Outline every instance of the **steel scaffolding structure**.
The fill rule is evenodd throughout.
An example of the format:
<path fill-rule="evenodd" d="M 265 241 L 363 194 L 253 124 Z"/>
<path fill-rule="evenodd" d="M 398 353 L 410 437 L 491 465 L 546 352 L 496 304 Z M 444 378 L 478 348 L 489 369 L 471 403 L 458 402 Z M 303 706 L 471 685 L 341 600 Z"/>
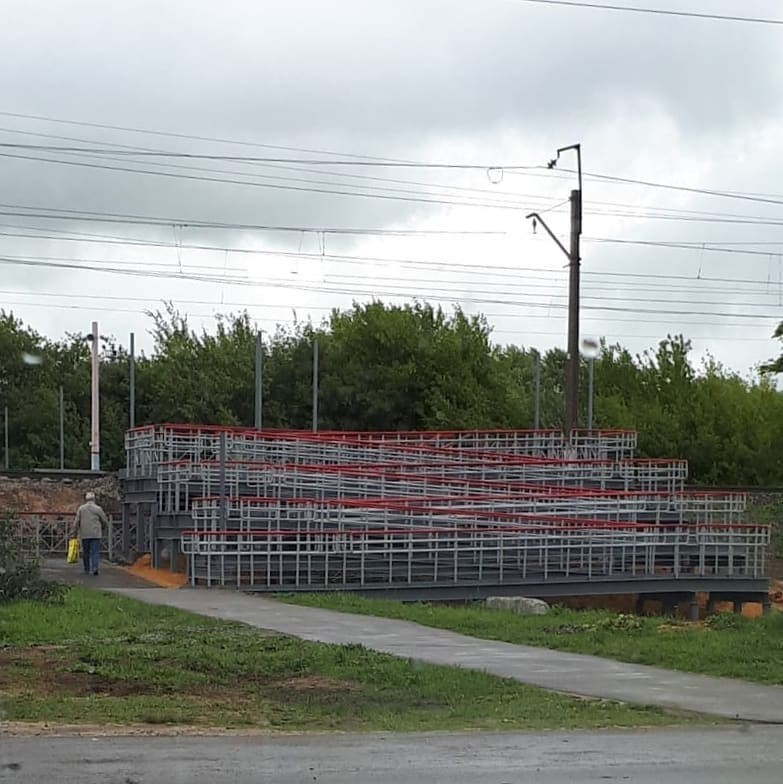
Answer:
<path fill-rule="evenodd" d="M 711 590 L 761 591 L 770 529 L 743 523 L 744 494 L 686 490 L 687 464 L 681 460 L 642 460 L 635 458 L 637 434 L 625 431 L 576 431 L 566 443 L 560 431 L 305 432 L 158 424 L 128 431 L 123 530 L 130 533 L 125 549 L 149 549 L 158 565 L 164 548 L 178 554 L 193 583 L 229 585 L 265 590 L 347 589 L 480 590 L 566 583 L 570 592 L 596 591 L 620 581 L 674 591 L 708 581 Z"/>
<path fill-rule="evenodd" d="M 71 512 L 19 512 L 12 515 L 10 521 L 13 536 L 24 554 L 38 558 L 55 557 L 65 557 L 75 515 Z M 123 533 L 121 525 L 110 517 L 105 536 L 101 539 L 101 554 L 110 559 L 124 550 Z"/>

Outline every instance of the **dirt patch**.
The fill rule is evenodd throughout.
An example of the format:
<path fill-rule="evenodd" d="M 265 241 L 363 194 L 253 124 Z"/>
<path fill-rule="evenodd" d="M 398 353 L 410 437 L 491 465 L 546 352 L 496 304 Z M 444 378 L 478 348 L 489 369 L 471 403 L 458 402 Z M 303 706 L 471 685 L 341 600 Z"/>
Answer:
<path fill-rule="evenodd" d="M 341 692 L 355 692 L 361 690 L 362 686 L 358 682 L 340 680 L 326 677 L 316 676 L 302 676 L 298 677 L 293 677 L 271 685 L 291 690 L 295 692 L 313 692 L 318 691 Z"/>
<path fill-rule="evenodd" d="M 69 737 L 102 737 L 137 736 L 164 737 L 195 736 L 199 737 L 250 736 L 278 735 L 295 736 L 306 734 L 301 732 L 274 730 L 263 728 L 252 728 L 230 729 L 215 727 L 200 727 L 189 725 L 172 725 L 136 724 L 119 725 L 105 724 L 73 724 L 49 722 L 30 722 L 0 721 L 0 737 L 60 736 Z M 326 734 L 309 732 L 307 734 Z"/>
<path fill-rule="evenodd" d="M 88 663 L 72 660 L 63 655 L 61 646 L 41 646 L 28 648 L 9 648 L 0 650 L 0 691 L 9 694 L 22 691 L 42 696 L 50 696 L 56 694 L 79 697 L 97 695 L 124 696 L 159 693 L 157 689 L 151 689 L 148 684 L 134 681 L 111 679 L 92 671 Z"/>
<path fill-rule="evenodd" d="M 75 480 L 61 479 L 57 480 L 45 479 L 12 479 L 0 476 L 0 504 L 2 508 L 27 513 L 67 513 L 72 515 L 84 500 L 85 492 L 90 491 L 95 492 L 97 501 L 111 514 L 119 510 L 120 493 L 118 479 L 112 476 Z"/>
<path fill-rule="evenodd" d="M 676 624 L 665 623 L 661 624 L 657 627 L 657 631 L 662 634 L 671 633 L 675 633 L 689 631 L 695 628 L 699 628 L 703 630 L 707 629 L 704 623 L 699 621 L 699 622 L 682 623 Z"/>

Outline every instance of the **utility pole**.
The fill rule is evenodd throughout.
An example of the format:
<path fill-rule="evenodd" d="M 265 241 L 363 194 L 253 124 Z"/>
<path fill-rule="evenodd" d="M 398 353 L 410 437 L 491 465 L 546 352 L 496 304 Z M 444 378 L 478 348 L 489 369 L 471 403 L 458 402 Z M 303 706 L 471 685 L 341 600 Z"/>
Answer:
<path fill-rule="evenodd" d="M 533 426 L 534 430 L 540 429 L 540 424 L 541 380 L 541 357 L 538 350 L 534 350 L 534 422 Z"/>
<path fill-rule="evenodd" d="M 592 432 L 593 426 L 594 387 L 594 364 L 595 360 L 592 356 L 588 358 L 588 396 L 587 419 L 586 425 L 588 430 Z"/>
<path fill-rule="evenodd" d="M 313 367 L 312 390 L 312 430 L 314 433 L 318 431 L 318 413 L 319 391 L 319 345 L 317 339 L 313 340 Z"/>
<path fill-rule="evenodd" d="M 63 386 L 62 383 L 59 387 L 59 464 L 60 470 L 64 470 L 64 393 Z"/>
<path fill-rule="evenodd" d="M 580 143 L 566 147 L 559 148 L 555 159 L 549 161 L 548 168 L 552 169 L 556 166 L 561 153 L 568 150 L 574 150 L 577 155 L 578 188 L 570 192 L 570 241 L 568 250 L 558 239 L 538 213 L 531 213 L 525 217 L 533 220 L 533 229 L 539 222 L 569 260 L 569 286 L 567 359 L 565 385 L 566 395 L 564 429 L 567 439 L 570 441 L 572 431 L 578 427 L 578 396 L 580 359 L 579 344 L 580 278 L 580 239 L 582 231 L 582 185 L 581 148 Z"/>
<path fill-rule="evenodd" d="M 263 350 L 262 333 L 259 329 L 256 334 L 255 347 L 255 395 L 254 418 L 254 427 L 258 430 L 262 429 L 263 421 Z"/>
<path fill-rule="evenodd" d="M 99 388 L 99 360 L 100 352 L 98 322 L 92 322 L 92 332 L 91 336 L 92 344 L 91 410 L 91 471 L 96 472 L 100 471 L 100 441 Z"/>
<path fill-rule="evenodd" d="M 135 335 L 131 331 L 129 346 L 129 406 L 130 410 L 129 415 L 129 425 L 130 429 L 135 428 L 136 394 L 135 383 Z"/>

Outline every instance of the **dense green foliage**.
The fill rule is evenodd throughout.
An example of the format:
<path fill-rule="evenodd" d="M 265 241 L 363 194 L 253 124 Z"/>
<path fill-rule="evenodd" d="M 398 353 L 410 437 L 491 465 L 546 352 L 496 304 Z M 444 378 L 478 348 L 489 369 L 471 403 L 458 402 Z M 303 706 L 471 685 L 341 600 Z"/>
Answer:
<path fill-rule="evenodd" d="M 524 428 L 533 426 L 534 349 L 493 344 L 486 320 L 456 310 L 452 316 L 423 303 L 402 307 L 373 303 L 334 313 L 319 327 L 304 323 L 264 337 L 264 426 L 308 429 L 311 422 L 312 342 L 318 340 L 320 354 L 320 425 L 322 429 Z M 783 397 L 764 376 L 748 380 L 710 360 L 696 367 L 684 337 L 668 337 L 654 350 L 635 357 L 620 346 L 605 345 L 595 364 L 595 426 L 638 429 L 641 456 L 688 458 L 693 479 L 706 483 L 783 485 Z M 153 352 L 139 359 L 137 369 L 137 423 L 182 422 L 252 425 L 255 328 L 246 314 L 221 319 L 214 334 L 193 332 L 182 315 L 170 309 L 152 316 Z M 11 467 L 52 467 L 58 464 L 58 385 L 64 385 L 66 466 L 83 468 L 89 465 L 89 345 L 81 335 L 51 342 L 9 315 L 0 314 L 0 406 L 9 406 Z M 114 339 L 102 340 L 101 422 L 103 467 L 118 468 L 123 462 L 122 435 L 128 420 L 128 355 Z M 542 427 L 562 426 L 564 352 L 555 349 L 542 356 Z M 24 353 L 43 357 L 42 364 L 24 364 Z"/>
<path fill-rule="evenodd" d="M 62 584 L 44 580 L 41 576 L 40 563 L 36 558 L 25 552 L 16 533 L 16 524 L 6 519 L 0 519 L 0 605 L 21 599 L 54 603 L 62 603 L 68 588 Z"/>

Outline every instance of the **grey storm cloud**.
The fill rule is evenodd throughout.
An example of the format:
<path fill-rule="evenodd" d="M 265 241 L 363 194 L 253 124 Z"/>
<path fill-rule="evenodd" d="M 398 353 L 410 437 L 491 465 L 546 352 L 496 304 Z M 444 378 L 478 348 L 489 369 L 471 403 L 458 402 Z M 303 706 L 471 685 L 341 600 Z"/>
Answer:
<path fill-rule="evenodd" d="M 474 3 L 435 0 L 388 2 L 254 2 L 241 0 L 107 4 L 99 2 L 6 2 L 4 6 L 2 83 L 6 102 L 40 106 L 42 96 L 53 114 L 73 116 L 111 116 L 132 123 L 255 137 L 347 140 L 362 148 L 375 147 L 375 137 L 406 147 L 430 135 L 470 133 L 500 126 L 553 123 L 569 126 L 575 116 L 596 116 L 642 99 L 657 103 L 688 131 L 709 133 L 716 124 L 747 124 L 780 109 L 781 51 L 778 32 L 714 23 L 639 18 L 573 9 L 540 8 L 507 0 Z"/>
<path fill-rule="evenodd" d="M 244 141 L 407 159 L 466 159 L 483 163 L 543 163 L 558 145 L 584 141 L 586 170 L 663 180 L 702 175 L 704 186 L 776 193 L 783 166 L 772 139 L 783 122 L 783 56 L 777 29 L 537 6 L 512 0 L 360 2 L 245 2 L 241 0 L 113 3 L 4 0 L 0 42 L 0 91 L 6 111 Z M 295 226 L 391 226 L 432 217 L 448 222 L 451 206 L 404 200 L 422 192 L 419 181 L 483 189 L 487 199 L 514 196 L 525 206 L 540 208 L 566 197 L 573 181 L 507 176 L 494 194 L 485 174 L 372 169 L 360 173 L 388 181 L 340 177 L 333 173 L 246 167 L 223 162 L 179 162 L 167 172 L 232 178 L 231 172 L 254 172 L 260 183 L 345 190 L 348 183 L 369 193 L 398 194 L 399 200 L 362 198 L 109 171 L 0 157 L 3 203 Z M 84 140 L 171 150 L 293 155 L 300 153 L 57 124 L 0 116 L 0 141 L 66 145 Z M 736 256 L 585 243 L 585 265 L 589 268 L 730 275 L 737 270 Z M 617 187 L 586 181 L 587 234 L 622 233 L 629 219 L 600 217 L 601 202 L 632 203 L 655 196 L 657 205 L 775 218 L 779 207 Z M 779 238 L 779 228 L 660 220 L 632 226 L 632 238 L 698 242 Z M 15 268 L 11 275 L 18 286 L 33 290 L 58 284 L 83 285 L 72 273 L 56 271 L 46 277 Z M 475 224 L 521 228 L 521 213 L 486 210 L 473 212 Z M 314 250 L 315 237 L 265 236 L 265 247 Z M 72 243 L 40 241 L 35 253 L 62 256 L 88 252 Z M 8 237 L 1 242 L 4 253 L 30 252 L 31 243 Z M 747 274 L 770 277 L 776 260 L 771 256 Z M 90 283 L 100 291 L 114 291 L 124 285 L 104 277 Z M 568 225 L 563 207 L 549 216 L 560 232 Z M 81 231 L 120 231 L 76 221 L 69 228 Z M 337 245 L 344 251 L 364 246 L 361 238 L 345 238 Z M 172 229 L 144 230 L 159 241 L 172 240 Z M 222 234 L 219 242 L 243 243 L 247 236 Z M 30 131 L 74 138 L 75 142 L 28 135 Z M 56 330 L 59 320 L 46 313 L 42 328 Z M 748 11 L 776 11 L 759 0 Z M 433 255 L 448 258 L 454 247 L 442 246 Z M 729 11 L 736 7 L 724 0 L 712 10 Z M 304 182 L 264 179 L 260 176 L 298 178 Z M 190 242 L 207 237 L 191 229 Z M 663 330 L 647 324 L 639 334 Z"/>

